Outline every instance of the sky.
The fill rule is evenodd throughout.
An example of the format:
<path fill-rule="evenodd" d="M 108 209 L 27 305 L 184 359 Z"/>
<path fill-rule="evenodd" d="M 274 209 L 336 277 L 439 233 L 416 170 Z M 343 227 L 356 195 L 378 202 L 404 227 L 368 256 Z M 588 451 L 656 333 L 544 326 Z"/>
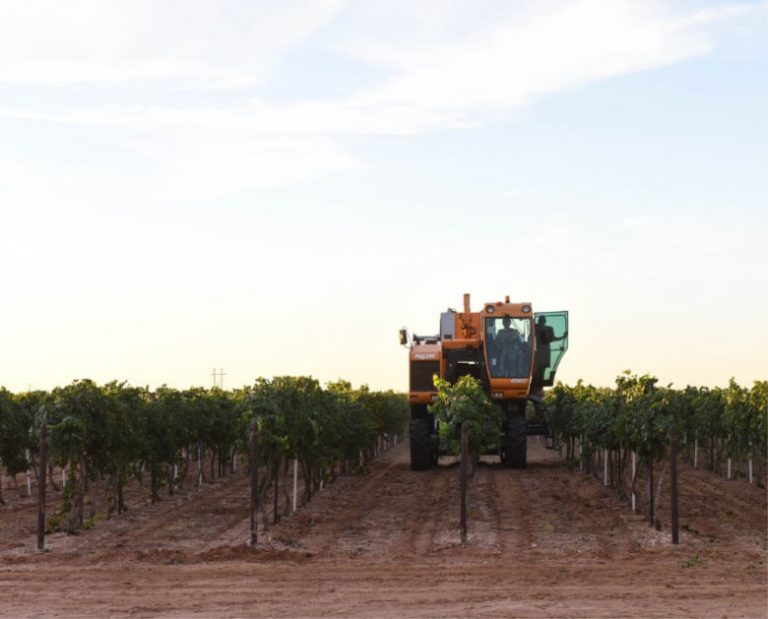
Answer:
<path fill-rule="evenodd" d="M 12 391 L 58 386 L 80 378 L 155 386 L 211 385 L 213 368 L 224 369 L 224 387 L 239 387 L 261 376 L 309 374 L 324 382 L 341 378 L 378 389 L 407 390 L 407 351 L 397 344 L 401 326 L 422 334 L 437 332 L 440 314 L 470 292 L 474 308 L 503 298 L 531 302 L 535 311 L 569 310 L 569 345 L 557 378 L 609 386 L 624 369 L 656 375 L 662 384 L 723 386 L 732 376 L 745 385 L 768 376 L 768 184 L 768 12 L 766 2 L 655 0 L 420 1 L 324 0 L 238 1 L 4 0 L 0 1 L 0 382 Z"/>

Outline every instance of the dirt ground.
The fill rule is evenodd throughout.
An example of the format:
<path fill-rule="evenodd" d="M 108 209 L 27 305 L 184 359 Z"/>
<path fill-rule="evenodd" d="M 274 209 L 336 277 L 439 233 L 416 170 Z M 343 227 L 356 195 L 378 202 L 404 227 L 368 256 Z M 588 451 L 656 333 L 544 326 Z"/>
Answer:
<path fill-rule="evenodd" d="M 768 617 L 768 591 L 766 565 L 766 491 L 741 481 L 726 481 L 708 472 L 681 467 L 681 545 L 671 546 L 668 530 L 654 531 L 595 478 L 569 469 L 537 439 L 530 438 L 528 469 L 508 470 L 490 463 L 479 466 L 470 491 L 470 532 L 467 546 L 458 544 L 458 467 L 447 464 L 428 472 L 410 472 L 406 447 L 402 445 L 376 462 L 367 477 L 344 477 L 329 485 L 298 512 L 262 536 L 256 549 L 248 548 L 248 480 L 240 473 L 149 505 L 141 503 L 141 489 L 133 488 L 132 509 L 76 536 L 50 535 L 46 554 L 34 552 L 36 508 L 32 499 L 20 499 L 6 491 L 7 506 L 0 508 L 0 616 L 101 617 L 107 616 L 218 617 L 753 617 Z"/>

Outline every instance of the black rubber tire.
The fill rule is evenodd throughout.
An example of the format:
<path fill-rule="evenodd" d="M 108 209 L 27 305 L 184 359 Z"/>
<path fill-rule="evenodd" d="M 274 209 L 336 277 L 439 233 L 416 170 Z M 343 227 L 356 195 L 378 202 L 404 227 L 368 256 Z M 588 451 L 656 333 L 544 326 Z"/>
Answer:
<path fill-rule="evenodd" d="M 431 438 L 431 426 L 429 417 L 420 417 L 411 420 L 409 429 L 410 441 L 411 470 L 426 470 L 432 467 L 433 461 Z"/>
<path fill-rule="evenodd" d="M 509 468 L 525 468 L 527 461 L 527 420 L 524 415 L 516 414 L 510 415 L 507 419 L 503 447 L 504 454 L 502 460 L 505 466 Z"/>

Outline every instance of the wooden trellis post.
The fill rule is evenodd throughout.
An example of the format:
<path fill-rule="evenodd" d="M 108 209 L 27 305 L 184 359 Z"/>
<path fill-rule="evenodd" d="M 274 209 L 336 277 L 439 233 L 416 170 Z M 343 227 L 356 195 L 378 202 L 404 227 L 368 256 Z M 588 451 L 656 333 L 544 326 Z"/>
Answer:
<path fill-rule="evenodd" d="M 292 511 L 295 512 L 297 511 L 297 501 L 298 479 L 298 458 L 293 458 L 293 486 L 292 507 Z"/>
<path fill-rule="evenodd" d="M 259 461 L 258 442 L 258 424 L 254 416 L 252 424 L 250 451 L 251 466 L 250 477 L 250 545 L 254 547 L 257 543 L 257 521 L 258 499 L 258 465 Z"/>
<path fill-rule="evenodd" d="M 461 453 L 460 476 L 460 492 L 461 496 L 460 507 L 460 527 L 461 543 L 466 545 L 467 539 L 467 501 L 468 479 L 470 454 L 469 445 L 469 429 L 468 424 L 464 422 L 461 433 Z"/>
<path fill-rule="evenodd" d="M 636 493 L 634 489 L 634 484 L 636 476 L 637 470 L 637 459 L 636 452 L 633 451 L 631 460 L 632 474 L 631 504 L 633 513 L 637 512 L 636 511 Z"/>
<path fill-rule="evenodd" d="M 670 430 L 670 487 L 671 509 L 671 530 L 673 544 L 679 544 L 679 530 L 677 468 L 677 441 L 676 430 L 673 425 Z"/>
<path fill-rule="evenodd" d="M 45 548 L 45 522 L 46 500 L 47 451 L 47 422 L 43 421 L 40 431 L 39 468 L 38 481 L 38 517 L 37 540 L 37 550 L 42 552 Z"/>

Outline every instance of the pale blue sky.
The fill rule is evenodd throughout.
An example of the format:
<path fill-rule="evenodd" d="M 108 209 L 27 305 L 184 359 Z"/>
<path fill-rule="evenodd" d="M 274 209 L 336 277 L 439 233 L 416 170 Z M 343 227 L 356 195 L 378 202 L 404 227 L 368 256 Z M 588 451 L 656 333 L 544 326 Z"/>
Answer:
<path fill-rule="evenodd" d="M 539 309 L 571 311 L 571 345 L 559 377 L 608 384 L 625 368 L 657 374 L 664 383 L 724 384 L 731 375 L 745 383 L 768 376 L 767 285 L 768 72 L 765 3 L 648 1 L 442 2 L 93 2 L 3 2 L 0 6 L 0 258 L 3 268 L 0 382 L 12 390 L 58 385 L 80 377 L 155 385 L 209 384 L 212 367 L 224 367 L 226 387 L 277 374 L 311 374 L 323 380 L 342 377 L 379 388 L 406 388 L 406 353 L 395 343 L 398 327 L 435 332 L 440 310 L 460 305 L 462 292 L 472 292 L 475 307 L 508 294 Z"/>

